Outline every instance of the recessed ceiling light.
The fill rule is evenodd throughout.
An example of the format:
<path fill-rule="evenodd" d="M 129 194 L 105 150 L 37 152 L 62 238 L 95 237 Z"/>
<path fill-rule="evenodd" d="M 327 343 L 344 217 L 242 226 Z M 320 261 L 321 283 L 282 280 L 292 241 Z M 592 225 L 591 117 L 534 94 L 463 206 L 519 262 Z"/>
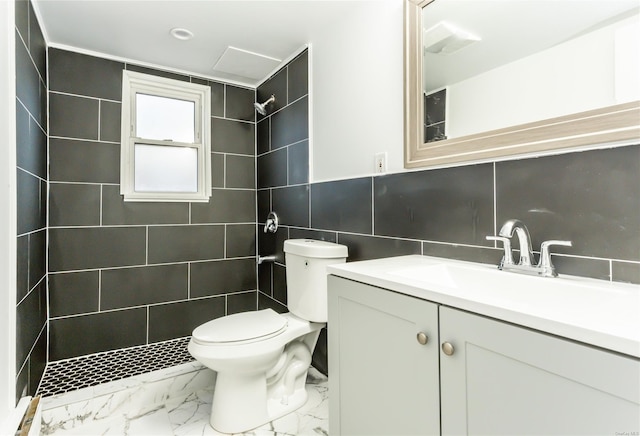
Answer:
<path fill-rule="evenodd" d="M 194 34 L 190 31 L 186 29 L 182 28 L 172 28 L 170 32 L 173 37 L 180 40 L 189 40 L 193 38 Z"/>

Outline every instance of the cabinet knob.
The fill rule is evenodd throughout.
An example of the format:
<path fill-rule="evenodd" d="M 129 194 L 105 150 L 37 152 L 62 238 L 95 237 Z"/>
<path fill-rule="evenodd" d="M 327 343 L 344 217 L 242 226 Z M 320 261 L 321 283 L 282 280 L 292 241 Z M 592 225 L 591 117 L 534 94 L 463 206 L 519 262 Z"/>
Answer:
<path fill-rule="evenodd" d="M 417 335 L 417 341 L 422 345 L 423 345 L 427 344 L 428 340 L 428 336 L 423 332 L 419 332 Z"/>
<path fill-rule="evenodd" d="M 441 348 L 445 355 L 450 356 L 454 354 L 454 347 L 451 343 L 447 342 L 444 342 Z"/>

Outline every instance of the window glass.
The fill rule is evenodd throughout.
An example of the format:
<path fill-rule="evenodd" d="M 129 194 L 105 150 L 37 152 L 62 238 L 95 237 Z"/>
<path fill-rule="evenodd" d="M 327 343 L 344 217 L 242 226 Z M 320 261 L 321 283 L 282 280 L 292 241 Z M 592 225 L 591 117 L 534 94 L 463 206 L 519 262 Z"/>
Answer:
<path fill-rule="evenodd" d="M 210 111 L 211 103 L 210 86 L 186 82 L 125 70 L 123 76 L 121 143 L 121 178 L 120 191 L 126 201 L 143 201 L 208 202 L 211 196 L 211 120 Z"/>
<path fill-rule="evenodd" d="M 136 122 L 135 126 L 136 136 L 140 138 L 159 140 L 168 140 L 186 143 L 195 143 L 195 102 L 159 96 L 136 93 Z"/>
<path fill-rule="evenodd" d="M 135 144 L 134 165 L 134 191 L 139 192 L 198 192 L 198 153 L 196 148 L 185 147 L 160 146 L 141 144 Z"/>

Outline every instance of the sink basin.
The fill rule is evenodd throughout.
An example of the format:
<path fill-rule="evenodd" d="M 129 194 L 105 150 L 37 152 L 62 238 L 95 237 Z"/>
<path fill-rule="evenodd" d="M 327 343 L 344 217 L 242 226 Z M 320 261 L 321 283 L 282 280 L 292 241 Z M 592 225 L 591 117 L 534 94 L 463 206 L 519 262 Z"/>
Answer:
<path fill-rule="evenodd" d="M 443 287 L 456 289 L 473 287 L 475 289 L 490 287 L 495 287 L 498 281 L 504 286 L 505 280 L 510 281 L 515 286 L 522 286 L 522 280 L 526 280 L 532 278 L 522 275 L 514 279 L 510 277 L 511 273 L 498 270 L 496 266 L 489 266 L 463 265 L 449 263 L 415 266 L 390 270 L 389 274 L 401 277 L 406 279 L 415 280 L 434 287 Z"/>
<path fill-rule="evenodd" d="M 451 262 L 434 263 L 395 268 L 388 270 L 388 275 L 419 283 L 422 287 L 437 291 L 443 289 L 490 293 L 499 297 L 518 295 L 525 298 L 529 295 L 537 296 L 541 293 L 554 295 L 554 298 L 563 299 L 578 297 L 582 299 L 597 298 L 607 294 L 605 281 L 600 283 L 576 277 L 564 276 L 553 278 L 536 276 L 509 271 L 501 271 L 494 265 L 488 265 L 449 261 Z M 596 294 L 590 293 L 596 290 L 601 291 Z"/>

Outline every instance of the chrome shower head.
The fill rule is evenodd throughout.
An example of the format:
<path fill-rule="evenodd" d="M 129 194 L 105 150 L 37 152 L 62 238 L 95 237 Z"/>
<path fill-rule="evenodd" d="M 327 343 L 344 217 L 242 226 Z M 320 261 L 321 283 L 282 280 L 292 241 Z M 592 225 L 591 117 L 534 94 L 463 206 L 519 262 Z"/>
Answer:
<path fill-rule="evenodd" d="M 266 106 L 271 103 L 275 102 L 275 97 L 276 96 L 272 95 L 269 99 L 262 103 L 254 102 L 254 106 L 257 112 L 262 115 L 266 115 Z"/>

